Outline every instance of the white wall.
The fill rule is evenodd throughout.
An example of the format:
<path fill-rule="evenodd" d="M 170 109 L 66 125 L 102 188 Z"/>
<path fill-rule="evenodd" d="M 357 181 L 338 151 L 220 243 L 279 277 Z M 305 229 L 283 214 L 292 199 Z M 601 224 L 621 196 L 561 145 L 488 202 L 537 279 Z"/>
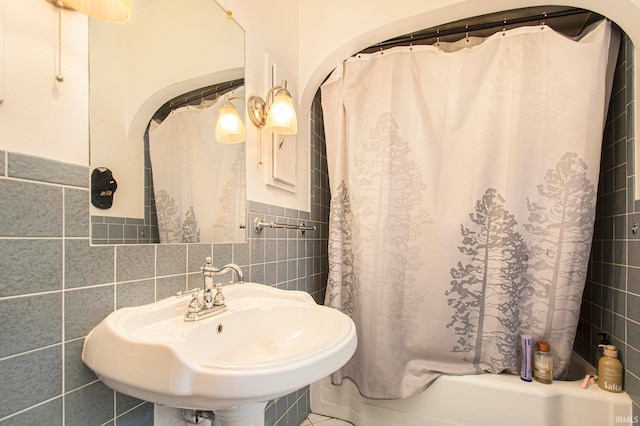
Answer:
<path fill-rule="evenodd" d="M 265 54 L 269 54 L 277 64 L 281 76 L 287 77 L 288 88 L 295 100 L 299 98 L 302 92 L 298 82 L 299 56 L 298 33 L 298 10 L 301 0 L 217 0 L 222 6 L 231 10 L 234 17 L 245 30 L 246 50 L 246 75 L 247 97 L 254 95 L 264 98 L 270 88 L 265 81 Z M 296 163 L 290 166 L 297 168 L 297 181 L 295 194 L 265 185 L 265 175 L 269 172 L 267 163 L 259 164 L 259 158 L 265 159 L 269 152 L 270 134 L 265 131 L 260 132 L 247 119 L 246 123 L 247 135 L 246 145 L 247 153 L 247 199 L 308 211 L 310 199 L 309 178 L 309 138 L 308 129 L 309 108 L 303 110 L 297 105 L 299 131 L 295 137 L 287 137 L 286 143 L 294 143 L 298 144 Z M 260 136 L 262 140 L 262 155 L 260 155 Z"/>
<path fill-rule="evenodd" d="M 547 1 L 537 0 L 412 0 L 351 0 L 347 2 L 340 0 L 218 0 L 220 4 L 232 10 L 234 17 L 245 30 L 246 42 L 246 75 L 247 95 L 265 95 L 268 89 L 264 81 L 264 54 L 269 52 L 289 77 L 289 88 L 298 101 L 299 122 L 297 167 L 299 172 L 298 191 L 294 195 L 265 185 L 264 168 L 258 165 L 258 130 L 247 122 L 247 195 L 249 199 L 307 210 L 309 201 L 308 115 L 312 98 L 322 81 L 338 63 L 357 51 L 376 42 L 405 33 L 472 16 L 520 7 L 560 3 L 590 9 L 609 17 L 622 27 L 636 45 L 640 47 L 640 0 L 618 0 L 611 2 L 596 0 Z M 63 65 L 64 83 L 55 83 L 57 16 L 56 9 L 44 0 L 0 0 L 2 22 L 4 70 L 0 76 L 0 95 L 6 100 L 0 107 L 0 149 L 6 149 L 78 164 L 88 164 L 87 18 L 73 12 L 63 12 Z M 268 135 L 263 132 L 263 156 Z M 636 80 L 640 75 L 640 67 L 636 67 Z M 636 126 L 640 125 L 640 117 L 636 117 Z"/>
<path fill-rule="evenodd" d="M 81 165 L 88 165 L 88 119 L 87 18 L 79 14 L 65 11 L 62 15 L 62 74 L 65 82 L 60 83 L 55 80 L 57 69 L 57 56 L 58 17 L 56 7 L 43 0 L 0 0 L 0 32 L 4 37 L 4 44 L 0 43 L 0 64 L 4 63 L 4 68 L 0 70 L 0 98 L 4 101 L 0 106 L 0 148 Z"/>

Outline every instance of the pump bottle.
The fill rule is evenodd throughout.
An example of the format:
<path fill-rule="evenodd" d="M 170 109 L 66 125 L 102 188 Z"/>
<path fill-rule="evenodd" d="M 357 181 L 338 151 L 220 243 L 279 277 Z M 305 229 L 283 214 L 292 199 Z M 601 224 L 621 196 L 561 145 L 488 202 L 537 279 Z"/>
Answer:
<path fill-rule="evenodd" d="M 622 392 L 622 362 L 617 358 L 618 352 L 614 345 L 599 345 L 604 348 L 604 355 L 599 359 L 598 366 L 598 386 L 604 390 L 617 393 Z"/>

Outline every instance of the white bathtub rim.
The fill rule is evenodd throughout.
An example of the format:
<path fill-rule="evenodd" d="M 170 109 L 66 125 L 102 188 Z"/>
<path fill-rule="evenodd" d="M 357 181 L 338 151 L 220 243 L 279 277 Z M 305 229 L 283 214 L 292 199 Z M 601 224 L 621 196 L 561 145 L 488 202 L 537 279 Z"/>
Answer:
<path fill-rule="evenodd" d="M 517 424 L 524 426 L 549 426 L 561 424 L 566 426 L 590 424 L 617 425 L 619 417 L 632 416 L 632 402 L 626 393 L 612 393 L 604 391 L 592 384 L 586 389 L 580 388 L 580 379 L 572 381 L 556 381 L 551 385 L 522 382 L 518 376 L 503 374 L 483 374 L 467 376 L 442 376 L 423 393 L 404 400 L 374 400 L 363 398 L 359 393 L 357 386 L 349 379 L 345 379 L 342 386 L 333 386 L 328 377 L 311 385 L 311 412 L 351 421 L 355 426 L 387 426 L 391 424 L 401 424 L 405 426 L 452 426 L 511 425 L 517 418 Z M 575 353 L 572 362 L 591 375 L 596 369 Z"/>

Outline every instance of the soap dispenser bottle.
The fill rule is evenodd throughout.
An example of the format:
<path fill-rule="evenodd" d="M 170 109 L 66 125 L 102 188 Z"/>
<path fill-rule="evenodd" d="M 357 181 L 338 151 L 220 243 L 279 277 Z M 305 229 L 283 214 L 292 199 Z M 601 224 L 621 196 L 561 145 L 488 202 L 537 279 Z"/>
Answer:
<path fill-rule="evenodd" d="M 618 352 L 614 345 L 599 345 L 604 348 L 604 354 L 600 359 L 598 363 L 598 386 L 604 390 L 617 393 L 622 392 L 622 362 L 617 358 Z"/>
<path fill-rule="evenodd" d="M 597 369 L 597 367 L 600 359 L 603 355 L 603 348 L 606 346 L 611 344 L 611 342 L 607 340 L 608 334 L 606 333 L 597 333 L 601 338 L 601 339 L 596 349 L 596 360 L 595 364 Z"/>

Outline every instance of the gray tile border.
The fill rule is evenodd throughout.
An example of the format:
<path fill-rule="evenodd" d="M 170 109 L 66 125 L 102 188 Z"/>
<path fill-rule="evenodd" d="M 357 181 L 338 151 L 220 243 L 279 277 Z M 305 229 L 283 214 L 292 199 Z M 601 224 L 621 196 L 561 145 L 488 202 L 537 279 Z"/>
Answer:
<path fill-rule="evenodd" d="M 67 392 L 71 391 L 94 381 L 98 380 L 98 379 L 94 372 L 85 365 L 81 358 L 82 351 L 84 343 L 84 339 L 79 339 L 73 341 L 65 342 L 64 347 L 64 380 L 66 393 Z"/>
<path fill-rule="evenodd" d="M 267 239 L 269 240 L 264 240 L 264 245 L 265 257 L 264 261 L 268 263 L 269 262 L 273 262 L 277 260 L 277 240 L 273 239 Z"/>
<path fill-rule="evenodd" d="M 110 389 L 100 382 L 95 383 L 77 390 L 65 395 L 65 425 L 84 425 L 88 426 L 93 425 L 101 425 L 113 418 L 114 418 L 114 391 Z"/>
<path fill-rule="evenodd" d="M 250 281 L 254 283 L 264 284 L 265 280 L 265 265 L 263 264 L 252 264 L 250 268 Z"/>
<path fill-rule="evenodd" d="M 264 284 L 272 286 L 277 284 L 277 264 L 276 262 L 273 262 L 269 263 L 265 263 L 264 280 Z"/>
<path fill-rule="evenodd" d="M 218 267 L 220 267 L 233 262 L 233 255 L 232 244 L 213 244 L 213 264 Z"/>
<path fill-rule="evenodd" d="M 248 201 L 248 212 L 249 212 L 253 214 L 269 214 L 269 206 L 270 205 L 255 201 Z M 253 221 L 253 218 L 251 218 L 251 221 Z"/>
<path fill-rule="evenodd" d="M 108 225 L 101 223 L 91 223 L 91 241 L 93 244 L 97 244 L 96 241 L 103 240 L 107 240 L 108 236 Z"/>
<path fill-rule="evenodd" d="M 62 188 L 38 183 L 0 179 L 0 237 L 62 237 L 63 207 Z"/>
<path fill-rule="evenodd" d="M 131 306 L 137 306 L 154 302 L 155 300 L 155 280 L 150 279 L 140 281 L 121 283 L 116 284 L 116 309 Z"/>
<path fill-rule="evenodd" d="M 4 299 L 0 299 L 0 336 L 3 336 L 0 348 L 0 358 L 62 342 L 62 292 L 55 293 L 41 294 L 32 296 Z"/>
<path fill-rule="evenodd" d="M 115 395 L 116 407 L 116 416 L 119 416 L 128 411 L 139 405 L 143 404 L 145 401 L 139 399 L 116 391 Z M 118 423 L 120 423 L 120 419 L 118 419 Z"/>
<path fill-rule="evenodd" d="M 187 290 L 185 275 L 175 275 L 177 276 L 160 277 L 156 278 L 156 301 L 164 299 L 170 297 L 174 296 L 177 291 Z"/>
<path fill-rule="evenodd" d="M 65 289 L 75 288 L 114 282 L 114 247 L 110 246 L 90 246 L 88 240 L 73 240 L 67 239 L 65 242 Z"/>
<path fill-rule="evenodd" d="M 213 253 L 212 244 L 188 244 L 187 247 L 188 261 L 188 265 L 187 272 L 191 273 L 196 272 L 200 272 L 200 268 L 206 264 L 206 257 L 212 257 Z"/>
<path fill-rule="evenodd" d="M 45 158 L 12 152 L 8 152 L 8 176 L 17 178 L 66 185 L 85 188 L 89 188 L 89 167 L 63 162 Z"/>
<path fill-rule="evenodd" d="M 59 290 L 62 290 L 62 263 L 63 257 L 62 240 L 24 239 L 0 239 L 0 275 L 2 282 L 0 286 L 0 297 Z"/>
<path fill-rule="evenodd" d="M 117 426 L 154 426 L 154 405 L 148 402 L 136 408 L 117 418 Z"/>
<path fill-rule="evenodd" d="M 6 151 L 2 150 L 0 150 L 0 177 L 5 177 L 6 175 Z"/>
<path fill-rule="evenodd" d="M 240 266 L 244 266 L 249 265 L 250 261 L 250 256 L 249 243 L 237 243 L 233 245 L 233 262 Z"/>
<path fill-rule="evenodd" d="M 265 262 L 265 248 L 263 239 L 250 239 L 250 262 L 253 266 L 253 264 L 261 264 Z"/>
<path fill-rule="evenodd" d="M 186 272 L 187 250 L 187 245 L 183 244 L 161 244 L 156 247 L 156 276 L 162 276 L 179 274 L 183 274 Z"/>
<path fill-rule="evenodd" d="M 116 281 L 119 282 L 144 279 L 149 278 L 153 278 L 155 274 L 155 245 L 125 245 L 116 247 Z"/>
<path fill-rule="evenodd" d="M 83 237 L 88 238 L 90 233 L 89 210 L 89 191 L 84 189 L 70 188 L 64 188 L 64 199 L 65 237 Z"/>
<path fill-rule="evenodd" d="M 187 285 L 188 289 L 198 288 L 202 289 L 204 288 L 203 275 L 199 272 L 195 273 L 191 273 L 187 274 Z"/>
<path fill-rule="evenodd" d="M 14 426 L 37 425 L 42 423 L 43 419 L 46 419 L 46 426 L 63 426 L 63 412 L 62 408 L 63 404 L 63 398 L 61 396 L 43 404 L 39 405 L 19 414 L 1 421 L 2 426 Z"/>
<path fill-rule="evenodd" d="M 137 244 L 138 234 L 138 226 L 136 225 L 131 225 L 127 224 L 123 226 L 123 236 L 126 242 L 130 240 L 136 242 Z"/>
<path fill-rule="evenodd" d="M 75 290 L 64 291 L 64 315 L 65 339 L 70 340 L 86 336 L 89 332 L 109 314 L 114 311 L 114 297 L 115 285 L 107 285 L 107 286 L 84 288 Z"/>
<path fill-rule="evenodd" d="M 104 218 L 104 222 L 110 224 L 123 224 L 126 222 L 126 218 L 122 217 L 106 216 Z"/>
<path fill-rule="evenodd" d="M 3 396 L 0 406 L 0 418 L 4 417 L 42 402 L 55 397 L 62 392 L 62 349 L 61 344 L 0 361 L 0 392 Z"/>

